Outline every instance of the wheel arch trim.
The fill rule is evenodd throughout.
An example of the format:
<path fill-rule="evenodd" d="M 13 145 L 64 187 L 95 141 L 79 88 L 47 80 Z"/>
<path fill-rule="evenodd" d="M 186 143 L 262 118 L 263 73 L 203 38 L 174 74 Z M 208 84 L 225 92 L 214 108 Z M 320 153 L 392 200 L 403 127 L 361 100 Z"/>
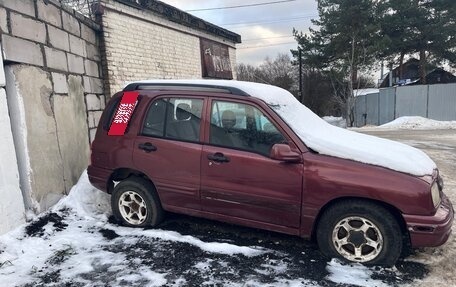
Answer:
<path fill-rule="evenodd" d="M 314 218 L 312 225 L 310 236 L 311 239 L 314 240 L 316 239 L 316 231 L 320 220 L 323 214 L 331 207 L 339 203 L 346 201 L 360 201 L 369 202 L 381 206 L 389 211 L 397 221 L 404 235 L 408 235 L 407 226 L 404 218 L 402 214 L 399 209 L 398 209 L 392 205 L 385 202 L 373 199 L 366 198 L 360 197 L 339 197 L 328 201 L 325 205 L 320 208 L 317 214 Z M 407 239 L 407 243 L 409 243 L 409 239 Z"/>
<path fill-rule="evenodd" d="M 107 192 L 111 195 L 114 188 L 114 182 L 124 180 L 132 176 L 142 178 L 150 182 L 157 191 L 157 188 L 155 184 L 151 178 L 146 174 L 138 170 L 130 168 L 116 168 L 118 169 L 114 170 L 108 180 L 107 185 Z M 158 196 L 158 191 L 157 194 Z"/>

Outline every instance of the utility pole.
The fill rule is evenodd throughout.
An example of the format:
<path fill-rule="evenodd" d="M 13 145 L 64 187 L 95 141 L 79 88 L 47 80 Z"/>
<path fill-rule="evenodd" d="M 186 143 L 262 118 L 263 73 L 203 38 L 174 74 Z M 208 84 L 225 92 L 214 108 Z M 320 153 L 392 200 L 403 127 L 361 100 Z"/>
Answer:
<path fill-rule="evenodd" d="M 301 48 L 298 48 L 299 66 L 299 99 L 302 104 L 304 101 L 303 88 L 302 81 L 303 83 L 302 66 L 302 52 Z"/>
<path fill-rule="evenodd" d="M 392 87 L 393 85 L 393 63 L 390 63 L 389 66 L 389 71 L 390 69 L 389 76 L 389 87 Z"/>

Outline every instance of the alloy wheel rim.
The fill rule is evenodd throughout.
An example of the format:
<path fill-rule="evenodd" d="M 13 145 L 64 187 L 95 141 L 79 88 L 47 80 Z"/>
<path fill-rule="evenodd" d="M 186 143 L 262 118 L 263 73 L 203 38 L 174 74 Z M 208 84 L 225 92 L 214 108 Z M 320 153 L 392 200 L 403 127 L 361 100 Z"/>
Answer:
<path fill-rule="evenodd" d="M 146 220 L 148 211 L 147 210 L 146 202 L 137 192 L 133 191 L 125 191 L 120 197 L 118 203 L 119 209 L 122 216 L 129 224 L 136 225 L 140 225 Z"/>
<path fill-rule="evenodd" d="M 378 226 L 371 221 L 361 216 L 350 216 L 352 217 L 347 217 L 339 221 L 335 226 L 332 233 L 332 242 L 336 250 L 340 255 L 348 260 L 356 262 L 367 262 L 376 258 L 381 252 L 383 248 L 383 237 Z"/>

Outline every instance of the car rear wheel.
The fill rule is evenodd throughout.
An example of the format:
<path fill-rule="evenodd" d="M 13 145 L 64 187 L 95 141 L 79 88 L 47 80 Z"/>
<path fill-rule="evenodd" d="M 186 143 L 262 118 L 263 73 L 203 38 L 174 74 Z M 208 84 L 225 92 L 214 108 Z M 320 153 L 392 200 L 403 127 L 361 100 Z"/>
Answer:
<path fill-rule="evenodd" d="M 136 177 L 131 177 L 122 181 L 115 186 L 111 198 L 111 204 L 114 217 L 125 226 L 136 227 L 155 226 L 161 222 L 163 218 L 164 212 L 161 206 L 158 196 L 154 187 L 150 182 L 142 178 Z"/>
<path fill-rule="evenodd" d="M 329 257 L 341 258 L 350 262 L 356 262 L 371 265 L 384 265 L 389 266 L 394 265 L 401 252 L 402 246 L 402 234 L 401 229 L 396 219 L 386 208 L 368 201 L 357 201 L 353 200 L 339 203 L 328 208 L 320 219 L 317 229 L 317 240 L 321 251 Z"/>

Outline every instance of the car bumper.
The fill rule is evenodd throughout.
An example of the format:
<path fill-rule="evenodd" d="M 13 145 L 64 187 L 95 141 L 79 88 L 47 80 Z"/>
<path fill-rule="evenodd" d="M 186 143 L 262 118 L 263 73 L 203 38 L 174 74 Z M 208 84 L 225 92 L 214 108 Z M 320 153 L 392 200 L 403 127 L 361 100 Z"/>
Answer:
<path fill-rule="evenodd" d="M 108 190 L 107 184 L 110 177 L 112 173 L 112 170 L 102 168 L 91 165 L 87 168 L 88 177 L 91 184 L 98 189 L 107 192 Z"/>
<path fill-rule="evenodd" d="M 404 218 L 410 235 L 411 245 L 413 247 L 435 247 L 444 244 L 448 239 L 451 232 L 451 228 L 454 217 L 454 209 L 449 199 L 444 194 L 442 197 L 442 201 L 435 214 L 432 216 L 406 215 L 404 213 Z"/>

